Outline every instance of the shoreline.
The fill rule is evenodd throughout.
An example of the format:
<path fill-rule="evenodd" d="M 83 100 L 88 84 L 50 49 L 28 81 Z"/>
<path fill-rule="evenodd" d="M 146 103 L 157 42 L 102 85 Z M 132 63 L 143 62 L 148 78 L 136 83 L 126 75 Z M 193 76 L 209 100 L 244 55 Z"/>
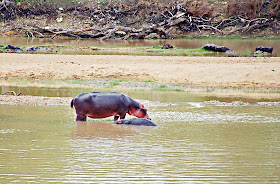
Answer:
<path fill-rule="evenodd" d="M 72 98 L 77 95 L 75 91 L 88 92 L 94 91 L 107 92 L 120 92 L 125 93 L 141 91 L 151 93 L 187 93 L 202 97 L 212 97 L 212 99 L 221 99 L 220 102 L 224 103 L 222 99 L 226 99 L 226 103 L 237 101 L 241 101 L 253 103 L 258 102 L 273 102 L 278 103 L 280 100 L 280 89 L 260 88 L 238 88 L 216 87 L 210 87 L 186 86 L 183 84 L 149 83 L 133 81 L 125 81 L 112 85 L 112 81 L 107 81 L 101 80 L 97 81 L 79 80 L 60 80 L 46 79 L 42 80 L 26 79 L 12 79 L 8 80 L 0 80 L 0 84 L 2 87 L 2 93 L 9 91 L 11 92 L 6 95 L 0 95 L 0 104 L 3 104 L 3 98 L 8 97 L 16 100 L 18 98 L 10 96 L 20 94 L 21 98 L 27 97 L 27 101 L 30 96 L 46 99 L 50 98 Z M 60 96 L 52 97 L 61 90 L 64 91 L 68 91 L 67 96 Z M 5 104 L 12 104 L 15 102 L 9 102 L 9 99 Z M 53 93 L 46 93 L 48 91 L 53 91 Z M 30 103 L 28 102 L 18 104 L 28 104 Z M 45 90 L 46 92 L 40 93 Z M 92 84 L 96 82 L 94 86 Z M 45 94 L 49 94 L 51 97 Z M 41 103 L 40 101 L 35 103 Z"/>
<path fill-rule="evenodd" d="M 35 54 L 19 54 L 1 53 L 0 64 L 0 84 L 2 87 L 2 93 L 9 91 L 9 86 L 19 87 L 52 88 L 71 88 L 98 89 L 102 91 L 144 90 L 159 91 L 184 92 L 197 94 L 203 96 L 212 96 L 222 98 L 228 98 L 237 97 L 261 100 L 266 99 L 269 101 L 279 101 L 280 97 L 280 57 L 242 58 L 214 57 L 191 57 L 169 56 L 130 56 L 108 55 L 57 55 Z"/>
<path fill-rule="evenodd" d="M 58 106 L 56 105 L 69 106 L 70 109 L 70 103 L 73 98 L 71 97 L 54 97 L 34 96 L 28 96 L 30 95 L 22 96 L 2 95 L 0 95 L 0 105 L 21 105 L 42 106 L 52 106 L 50 105 Z M 259 106 L 265 106 L 278 107 L 280 106 L 280 102 L 261 102 L 263 101 L 257 102 L 253 102 L 251 103 L 240 101 L 224 102 L 216 100 L 210 100 L 208 101 L 198 102 L 198 103 L 206 105 L 214 106 L 235 107 Z M 165 103 L 157 102 L 156 104 L 158 105 L 153 105 L 155 104 L 152 101 L 146 100 L 137 100 L 141 102 L 144 101 L 146 107 L 156 106 Z"/>
<path fill-rule="evenodd" d="M 60 55 L 32 54 L 12 54 L 2 53 L 0 60 L 0 79 L 9 79 L 16 78 L 40 80 L 48 79 L 61 80 L 120 80 L 161 83 L 180 84 L 184 84 L 188 86 L 215 87 L 248 88 L 280 88 L 280 71 L 279 67 L 280 61 L 280 57 L 242 58 L 218 57 L 191 57 L 169 56 L 133 56 L 111 55 Z"/>

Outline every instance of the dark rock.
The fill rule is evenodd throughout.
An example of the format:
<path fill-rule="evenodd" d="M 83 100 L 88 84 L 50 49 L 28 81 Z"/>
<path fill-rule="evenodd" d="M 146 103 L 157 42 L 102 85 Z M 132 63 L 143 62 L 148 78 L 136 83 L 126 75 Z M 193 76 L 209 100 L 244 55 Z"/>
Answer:
<path fill-rule="evenodd" d="M 226 52 L 230 50 L 230 49 L 224 46 L 217 46 L 213 44 L 207 44 L 203 46 L 204 49 L 216 52 Z"/>
<path fill-rule="evenodd" d="M 273 50 L 273 47 L 268 47 L 258 46 L 257 48 L 256 46 L 256 51 L 260 51 L 265 52 L 272 54 Z"/>
<path fill-rule="evenodd" d="M 217 46 L 216 49 L 217 52 L 225 52 L 229 50 L 231 50 L 226 47 L 222 46 Z"/>
<path fill-rule="evenodd" d="M 23 49 L 19 47 L 16 47 L 11 45 L 7 45 L 4 49 L 4 50 L 14 52 L 23 52 Z"/>
<path fill-rule="evenodd" d="M 40 49 L 40 48 L 36 46 L 37 47 L 32 47 L 28 49 L 27 48 L 27 52 L 34 52 Z"/>
<path fill-rule="evenodd" d="M 166 44 L 162 46 L 162 49 L 170 49 L 175 48 L 173 46 L 169 44 Z"/>
<path fill-rule="evenodd" d="M 217 46 L 213 44 L 207 44 L 202 47 L 207 50 L 215 51 Z"/>

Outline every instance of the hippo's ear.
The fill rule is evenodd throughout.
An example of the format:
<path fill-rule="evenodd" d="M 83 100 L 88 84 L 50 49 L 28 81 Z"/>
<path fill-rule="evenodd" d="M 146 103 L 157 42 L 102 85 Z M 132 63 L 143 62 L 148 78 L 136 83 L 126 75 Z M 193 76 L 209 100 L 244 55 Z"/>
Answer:
<path fill-rule="evenodd" d="M 143 108 L 144 110 L 144 105 L 140 104 L 139 107 L 139 108 Z"/>

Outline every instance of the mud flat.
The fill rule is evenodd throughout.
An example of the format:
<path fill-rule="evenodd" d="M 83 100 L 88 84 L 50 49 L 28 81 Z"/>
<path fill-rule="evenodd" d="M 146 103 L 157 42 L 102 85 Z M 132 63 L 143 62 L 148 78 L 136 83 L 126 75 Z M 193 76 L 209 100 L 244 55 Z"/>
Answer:
<path fill-rule="evenodd" d="M 50 97 L 32 96 L 18 96 L 4 95 L 0 95 L 0 104 L 17 105 L 69 105 L 70 108 L 70 103 L 72 99 L 73 98 L 63 97 Z"/>
<path fill-rule="evenodd" d="M 143 56 L 128 56 L 106 55 L 59 55 L 29 54 L 14 54 L 2 53 L 0 60 L 0 78 L 5 79 L 17 78 L 26 79 L 82 79 L 86 80 L 107 79 L 122 79 L 138 81 L 152 81 L 158 83 L 176 83 L 185 84 L 191 86 L 214 87 L 268 88 L 280 88 L 280 71 L 279 67 L 280 61 L 280 57 L 261 57 L 257 58 L 253 57 L 238 58 L 218 57 L 199 57 Z"/>
<path fill-rule="evenodd" d="M 53 97 L 33 96 L 27 96 L 29 95 L 23 96 L 2 95 L 0 95 L 0 104 L 5 105 L 30 105 L 43 106 L 56 105 L 60 105 L 69 106 L 70 109 L 70 103 L 73 98 L 67 97 Z M 215 100 L 210 100 L 212 101 L 207 101 L 201 102 L 205 105 L 224 106 L 280 106 L 280 102 L 263 102 L 249 103 L 240 101 L 226 102 L 222 102 Z M 148 107 L 155 106 L 153 107 L 160 106 L 168 106 L 173 105 L 175 104 L 166 103 L 162 103 L 157 101 L 153 102 L 148 100 L 137 100 L 140 102 L 146 104 L 144 105 Z"/>

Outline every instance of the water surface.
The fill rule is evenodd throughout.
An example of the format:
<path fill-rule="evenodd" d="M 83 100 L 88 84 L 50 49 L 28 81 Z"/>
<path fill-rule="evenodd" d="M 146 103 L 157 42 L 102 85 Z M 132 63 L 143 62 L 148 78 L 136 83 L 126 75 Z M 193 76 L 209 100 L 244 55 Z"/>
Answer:
<path fill-rule="evenodd" d="M 247 39 L 190 39 L 154 40 L 113 40 L 101 41 L 93 39 L 86 39 L 82 40 L 70 39 L 30 39 L 18 37 L 0 37 L 0 44 L 9 45 L 7 44 L 18 46 L 26 46 L 27 48 L 33 45 L 48 45 L 52 44 L 57 45 L 63 45 L 77 47 L 132 47 L 155 46 L 162 46 L 166 44 L 170 44 L 177 48 L 183 48 L 190 49 L 199 48 L 206 44 L 213 44 L 221 46 L 225 46 L 233 50 L 238 51 L 237 54 L 250 56 L 252 52 L 254 52 L 257 46 L 272 47 L 274 48 L 273 52 L 273 56 L 280 56 L 280 49 L 279 40 Z M 97 50 L 94 52 L 83 52 L 70 50 L 72 51 L 66 52 L 63 53 L 68 54 L 118 54 L 127 55 L 132 54 L 128 51 L 121 52 L 111 51 L 103 51 Z M 225 56 L 224 53 L 209 53 L 205 55 L 212 56 Z M 162 55 L 162 53 L 145 53 L 148 55 Z"/>
<path fill-rule="evenodd" d="M 196 102 L 186 99 L 185 101 L 161 102 L 151 101 L 152 106 L 148 107 L 150 118 L 160 126 L 156 127 L 144 127 L 117 125 L 109 124 L 114 119 L 96 120 L 91 119 L 87 122 L 75 122 L 75 111 L 68 106 L 38 106 L 0 105 L 0 183 L 253 183 L 280 183 L 280 177 L 280 120 L 279 115 L 280 107 L 262 107 L 258 106 L 238 107 L 219 107 Z"/>
<path fill-rule="evenodd" d="M 215 90 L 219 91 L 219 89 L 211 88 L 192 88 L 194 89 L 198 89 L 201 91 L 193 92 L 183 92 L 191 87 L 187 86 L 169 86 L 169 84 L 156 84 L 147 85 L 146 89 L 141 87 L 139 83 L 137 83 L 137 87 L 133 86 L 130 88 L 121 84 L 117 86 L 110 86 L 110 81 L 79 81 L 79 84 L 74 84 L 68 83 L 72 81 L 65 82 L 61 81 L 38 81 L 34 80 L 20 81 L 14 86 L 6 86 L 4 85 L 0 87 L 0 94 L 4 93 L 8 91 L 13 91 L 17 94 L 26 95 L 36 96 L 57 97 L 74 97 L 81 93 L 97 91 L 102 92 L 110 92 L 112 91 L 124 93 L 134 98 L 139 99 L 143 99 L 155 101 L 166 102 L 202 102 L 212 100 L 216 100 L 224 102 L 228 102 L 239 101 L 252 103 L 257 102 L 267 102 L 272 101 L 276 102 L 280 101 L 279 94 L 277 90 L 269 89 L 263 89 L 259 91 L 255 91 L 252 89 L 248 89 L 249 93 L 244 89 L 245 93 L 240 93 L 241 89 L 232 89 L 231 91 L 221 90 L 221 93 L 215 93 Z M 73 86 L 71 87 L 51 87 L 53 84 L 57 86 L 62 85 Z M 32 87 L 35 86 L 42 86 L 41 85 L 50 87 Z M 161 85 L 167 86 L 165 88 L 160 88 Z M 251 93 L 251 96 L 247 95 Z"/>

